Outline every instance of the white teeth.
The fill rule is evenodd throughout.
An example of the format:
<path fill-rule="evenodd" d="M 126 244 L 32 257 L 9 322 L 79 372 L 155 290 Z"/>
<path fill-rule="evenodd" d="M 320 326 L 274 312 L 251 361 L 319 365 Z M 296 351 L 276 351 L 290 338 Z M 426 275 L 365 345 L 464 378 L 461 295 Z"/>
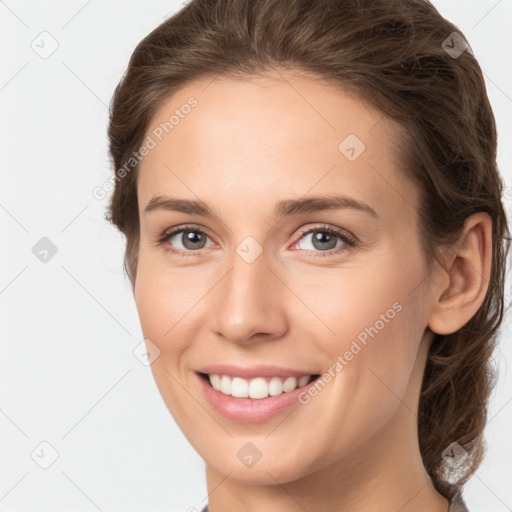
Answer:
<path fill-rule="evenodd" d="M 268 394 L 271 396 L 275 396 L 281 394 L 283 391 L 283 384 L 282 380 L 278 377 L 272 377 L 268 385 Z"/>
<path fill-rule="evenodd" d="M 221 389 L 219 390 L 225 394 L 231 394 L 231 378 L 228 376 L 225 376 L 225 375 L 221 377 Z"/>
<path fill-rule="evenodd" d="M 248 397 L 249 387 L 248 382 L 244 379 L 235 377 L 232 381 L 231 386 L 231 395 L 235 397 Z"/>
<path fill-rule="evenodd" d="M 294 377 L 289 377 L 284 381 L 283 385 L 283 389 L 285 392 L 289 392 L 296 388 L 297 386 L 297 379 Z"/>
<path fill-rule="evenodd" d="M 310 378 L 310 376 L 303 376 L 305 377 L 301 377 L 298 381 L 298 387 L 301 387 L 307 384 Z"/>
<path fill-rule="evenodd" d="M 221 387 L 220 384 L 220 379 L 219 375 L 213 374 L 209 376 L 209 378 L 210 382 L 215 390 L 220 391 Z"/>
<path fill-rule="evenodd" d="M 249 386 L 248 395 L 245 395 L 246 397 L 249 396 L 250 398 L 259 399 L 264 398 L 268 396 L 268 386 L 264 378 L 255 378 L 250 381 Z M 243 380 L 245 379 L 240 379 Z"/>
<path fill-rule="evenodd" d="M 244 398 L 261 399 L 271 396 L 279 395 L 284 392 L 290 392 L 297 388 L 305 385 L 311 380 L 311 375 L 304 376 L 298 379 L 294 377 L 287 377 L 284 381 L 279 377 L 273 377 L 267 382 L 267 378 L 259 377 L 249 380 L 238 377 L 231 377 L 226 375 L 210 374 L 209 380 L 213 388 L 227 395 Z"/>

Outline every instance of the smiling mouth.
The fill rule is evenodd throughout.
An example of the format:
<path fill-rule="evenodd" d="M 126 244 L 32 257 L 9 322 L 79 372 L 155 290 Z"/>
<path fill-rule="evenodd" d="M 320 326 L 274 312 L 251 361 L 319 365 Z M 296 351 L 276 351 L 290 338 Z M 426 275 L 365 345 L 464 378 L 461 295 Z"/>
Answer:
<path fill-rule="evenodd" d="M 263 399 L 271 396 L 275 396 L 290 392 L 309 385 L 315 380 L 320 377 L 320 374 L 306 375 L 298 379 L 294 377 L 258 377 L 250 379 L 245 379 L 238 377 L 232 377 L 225 375 L 213 374 L 209 374 L 198 372 L 199 376 L 206 381 L 209 386 L 225 395 L 239 398 L 256 399 Z"/>

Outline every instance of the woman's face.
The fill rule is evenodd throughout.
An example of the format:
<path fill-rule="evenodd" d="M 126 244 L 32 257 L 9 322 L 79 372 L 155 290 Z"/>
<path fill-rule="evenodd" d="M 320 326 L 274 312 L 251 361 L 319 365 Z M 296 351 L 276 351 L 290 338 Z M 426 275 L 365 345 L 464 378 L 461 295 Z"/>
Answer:
<path fill-rule="evenodd" d="M 376 461 L 392 448 L 400 458 L 402 447 L 416 446 L 417 403 L 430 336 L 424 331 L 429 321 L 429 296 L 423 294 L 427 276 L 417 231 L 417 191 L 400 171 L 394 156 L 395 128 L 378 111 L 337 89 L 283 72 L 286 80 L 265 78 L 247 80 L 221 79 L 194 82 L 168 99 L 155 114 L 146 135 L 147 153 L 141 164 L 138 185 L 140 243 L 135 299 L 149 352 L 158 355 L 150 367 L 165 403 L 184 434 L 212 470 L 244 482 L 291 482 L 335 463 L 354 472 L 370 470 L 365 461 Z M 320 375 L 318 381 L 294 391 L 292 401 L 278 395 L 265 398 L 233 398 L 213 388 L 197 372 L 249 376 L 246 382 L 256 390 L 251 378 Z M 207 203 L 212 215 L 204 215 L 186 205 L 186 201 Z M 329 209 L 308 199 L 346 197 Z M 189 229 L 158 243 L 172 228 Z M 281 368 L 257 369 L 251 374 L 243 371 L 261 365 Z M 247 384 L 238 378 L 236 388 L 243 391 Z M 349 201 L 365 203 L 369 208 L 354 207 Z M 234 368 L 216 368 L 212 365 L 230 365 Z"/>

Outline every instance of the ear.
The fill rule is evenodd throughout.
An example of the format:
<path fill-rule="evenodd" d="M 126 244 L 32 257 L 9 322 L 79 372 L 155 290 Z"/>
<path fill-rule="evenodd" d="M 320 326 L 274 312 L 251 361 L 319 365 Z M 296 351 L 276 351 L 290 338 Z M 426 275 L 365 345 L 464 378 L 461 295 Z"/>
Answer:
<path fill-rule="evenodd" d="M 444 278 L 439 281 L 434 290 L 434 302 L 430 313 L 428 325 L 433 332 L 443 335 L 455 332 L 467 323 L 479 309 L 485 297 L 489 284 L 492 260 L 492 222 L 490 216 L 485 212 L 478 212 L 467 218 L 458 242 L 451 250 L 447 263 Z"/>

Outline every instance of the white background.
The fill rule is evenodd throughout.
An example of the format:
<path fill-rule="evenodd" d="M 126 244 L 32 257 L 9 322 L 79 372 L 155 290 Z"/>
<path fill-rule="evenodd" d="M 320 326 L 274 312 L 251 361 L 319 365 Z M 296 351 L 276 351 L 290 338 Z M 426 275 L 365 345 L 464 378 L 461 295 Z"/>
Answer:
<path fill-rule="evenodd" d="M 109 101 L 137 42 L 182 5 L 175 1 L 42 1 L 0 0 L 0 38 L 1 164 L 0 215 L 2 239 L 0 289 L 1 318 L 0 401 L 1 452 L 0 511 L 192 511 L 206 504 L 204 464 L 174 422 L 161 399 L 149 368 L 140 363 L 131 351 L 143 340 L 130 287 L 122 272 L 124 239 L 103 219 L 107 202 L 93 198 L 91 190 L 111 178 L 106 133 Z M 500 167 L 506 183 L 511 185 L 512 79 L 510 66 L 512 11 L 512 0 L 435 0 L 434 5 L 464 33 L 482 67 L 498 125 Z M 503 512 L 512 510 L 512 489 L 510 482 L 512 404 L 510 312 L 506 316 L 500 348 L 495 354 L 501 377 L 492 399 L 486 436 L 488 447 L 486 460 L 465 489 L 465 498 L 471 512 Z M 30 46 L 44 30 L 59 43 L 56 52 L 44 60 Z M 32 248 L 42 237 L 49 237 L 59 252 L 45 264 L 32 253 Z M 60 455 L 48 469 L 42 469 L 30 455 L 49 457 L 51 450 L 40 443 L 48 442 Z M 509 188 L 505 204 L 512 213 L 512 193 Z"/>

